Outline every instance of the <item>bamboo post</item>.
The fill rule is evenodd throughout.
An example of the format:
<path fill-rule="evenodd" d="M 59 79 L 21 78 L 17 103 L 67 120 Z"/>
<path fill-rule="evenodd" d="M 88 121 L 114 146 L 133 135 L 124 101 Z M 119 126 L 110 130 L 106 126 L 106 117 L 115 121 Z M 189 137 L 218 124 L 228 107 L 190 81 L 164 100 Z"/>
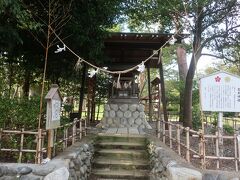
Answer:
<path fill-rule="evenodd" d="M 63 136 L 63 141 L 62 145 L 63 147 L 63 151 L 66 147 L 66 142 L 65 144 L 66 138 L 66 127 L 64 127 L 63 132 L 64 133 Z"/>
<path fill-rule="evenodd" d="M 48 131 L 48 143 L 47 152 L 47 156 L 50 160 L 52 156 L 53 139 L 53 131 L 54 130 L 50 129 Z"/>
<path fill-rule="evenodd" d="M 166 133 L 165 128 L 166 130 L 165 125 L 165 121 L 163 119 L 162 123 L 163 121 L 163 127 L 162 125 L 163 129 L 163 142 L 165 145 L 165 138 L 166 140 L 165 135 Z"/>
<path fill-rule="evenodd" d="M 189 131 L 189 127 L 186 127 L 186 158 L 187 162 L 190 162 L 190 142 Z"/>
<path fill-rule="evenodd" d="M 84 123 L 84 127 L 85 125 L 84 130 L 84 136 L 88 135 L 87 134 L 87 122 L 85 118 Z"/>
<path fill-rule="evenodd" d="M 54 134 L 53 143 L 54 141 L 53 148 L 53 156 L 56 156 L 56 146 L 55 142 L 57 141 L 57 130 L 56 128 L 53 132 Z"/>
<path fill-rule="evenodd" d="M 158 118 L 157 123 L 157 136 L 160 140 L 160 120 Z"/>
<path fill-rule="evenodd" d="M 181 155 L 181 151 L 180 138 L 180 126 L 181 125 L 177 124 L 177 142 L 178 150 L 178 154 Z"/>
<path fill-rule="evenodd" d="M 65 148 L 69 147 L 68 146 L 68 127 L 66 127 L 65 132 L 65 138 L 64 140 Z"/>
<path fill-rule="evenodd" d="M 234 135 L 234 150 L 235 164 L 235 169 L 238 173 L 238 161 L 237 148 L 237 136 L 235 132 Z"/>
<path fill-rule="evenodd" d="M 216 133 L 216 156 L 218 157 L 217 162 L 217 169 L 219 169 L 219 136 L 217 131 Z"/>
<path fill-rule="evenodd" d="M 22 153 L 23 155 L 22 151 L 23 149 L 24 135 L 24 128 L 22 128 L 21 131 L 20 146 L 19 153 L 18 163 L 21 163 L 22 157 Z"/>
<path fill-rule="evenodd" d="M 169 123 L 169 139 L 170 147 L 172 150 L 172 125 L 173 124 Z"/>
<path fill-rule="evenodd" d="M 75 118 L 73 122 L 72 133 L 72 146 L 75 142 L 76 130 L 76 120 Z"/>
<path fill-rule="evenodd" d="M 201 161 L 201 168 L 204 169 L 205 169 L 205 142 L 204 135 L 204 131 L 205 130 L 201 129 L 199 131 L 199 136 L 200 140 L 199 145 L 199 150 Z"/>
<path fill-rule="evenodd" d="M 1 148 L 2 136 L 3 128 L 0 128 L 0 150 L 1 152 Z"/>
<path fill-rule="evenodd" d="M 80 123 L 79 127 L 80 125 L 79 129 L 80 133 L 79 131 L 79 137 L 81 141 L 82 137 L 82 120 L 80 119 L 79 125 Z"/>
<path fill-rule="evenodd" d="M 42 129 L 39 129 L 38 132 L 38 136 L 37 149 L 36 153 L 37 161 L 36 161 L 39 165 L 41 162 L 42 158 L 41 153 L 42 155 Z"/>

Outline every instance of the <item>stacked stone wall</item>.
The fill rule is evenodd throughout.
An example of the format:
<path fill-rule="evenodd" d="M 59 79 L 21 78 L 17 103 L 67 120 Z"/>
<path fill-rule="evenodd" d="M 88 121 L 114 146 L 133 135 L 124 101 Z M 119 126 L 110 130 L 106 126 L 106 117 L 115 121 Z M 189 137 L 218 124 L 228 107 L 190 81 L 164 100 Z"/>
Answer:
<path fill-rule="evenodd" d="M 151 127 L 146 120 L 146 116 L 144 112 L 144 105 L 140 104 L 123 104 L 121 103 L 117 104 L 109 103 L 111 104 L 106 104 L 104 108 L 104 114 L 101 123 L 102 127 L 109 128 L 109 127 L 116 128 L 130 127 L 134 127 L 142 129 L 148 128 L 146 129 L 151 129 Z"/>
<path fill-rule="evenodd" d="M 34 164 L 29 164 L 7 163 L 0 163 L 0 180 L 14 180 L 18 179 L 23 180 L 77 180 L 87 180 L 90 174 L 91 170 L 91 166 L 94 150 L 92 142 L 90 143 L 77 143 L 67 149 L 61 154 L 55 158 L 45 164 L 38 165 Z"/>

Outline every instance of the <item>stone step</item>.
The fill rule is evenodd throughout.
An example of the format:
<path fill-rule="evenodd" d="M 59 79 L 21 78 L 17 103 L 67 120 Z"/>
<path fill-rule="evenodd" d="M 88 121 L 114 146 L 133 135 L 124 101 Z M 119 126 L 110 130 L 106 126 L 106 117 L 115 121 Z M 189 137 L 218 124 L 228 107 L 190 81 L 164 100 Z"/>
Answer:
<path fill-rule="evenodd" d="M 149 162 L 145 160 L 131 159 L 114 159 L 100 158 L 96 158 L 93 163 L 93 167 L 96 168 L 107 168 L 113 170 L 122 169 L 129 170 L 142 169 L 146 170 L 149 169 Z"/>
<path fill-rule="evenodd" d="M 137 149 L 142 150 L 146 148 L 146 143 L 144 142 L 117 142 L 119 141 L 115 142 L 110 142 L 110 141 L 105 142 L 99 141 L 101 142 L 96 142 L 95 146 L 97 150 L 98 148 L 107 149 L 116 149 L 114 148 L 119 149 Z"/>
<path fill-rule="evenodd" d="M 144 145 L 146 145 L 146 137 L 142 135 L 123 134 L 99 134 L 97 138 L 96 137 L 96 142 L 125 142 L 142 143 Z"/>
<path fill-rule="evenodd" d="M 95 152 L 96 155 L 108 158 L 120 159 L 127 158 L 135 158 L 148 159 L 148 155 L 146 151 L 144 150 L 137 150 L 121 149 L 101 149 Z"/>
<path fill-rule="evenodd" d="M 101 169 L 94 169 L 92 173 L 94 175 L 98 177 L 98 178 L 102 178 L 121 179 L 126 179 L 137 180 L 135 179 L 142 180 L 148 180 L 149 178 L 149 171 L 145 170 L 119 170 Z"/>

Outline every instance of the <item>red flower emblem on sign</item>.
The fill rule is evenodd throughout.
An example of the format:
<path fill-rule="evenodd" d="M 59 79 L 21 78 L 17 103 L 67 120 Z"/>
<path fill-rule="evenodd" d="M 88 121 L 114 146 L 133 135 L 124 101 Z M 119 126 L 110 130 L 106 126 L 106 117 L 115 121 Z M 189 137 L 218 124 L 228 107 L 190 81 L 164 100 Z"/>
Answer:
<path fill-rule="evenodd" d="M 216 78 L 215 76 L 215 81 L 218 82 L 222 81 L 221 80 L 221 79 L 218 75 Z"/>

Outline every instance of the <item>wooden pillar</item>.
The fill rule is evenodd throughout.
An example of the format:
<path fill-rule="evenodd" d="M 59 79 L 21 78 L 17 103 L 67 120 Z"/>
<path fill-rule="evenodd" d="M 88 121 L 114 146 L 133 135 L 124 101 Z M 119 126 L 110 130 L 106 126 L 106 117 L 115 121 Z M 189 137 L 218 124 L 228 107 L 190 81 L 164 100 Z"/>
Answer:
<path fill-rule="evenodd" d="M 151 87 L 150 72 L 150 68 L 148 63 L 147 65 L 147 73 L 148 85 L 148 89 L 149 103 L 149 121 L 152 121 L 152 100 Z"/>
<path fill-rule="evenodd" d="M 161 86 L 161 94 L 162 92 L 161 96 L 163 111 L 164 117 L 164 121 L 168 121 L 167 108 L 166 98 L 165 91 L 165 87 L 164 78 L 163 71 L 162 56 L 162 52 L 160 51 L 159 50 L 158 57 L 159 72 L 161 83 L 160 82 Z"/>

